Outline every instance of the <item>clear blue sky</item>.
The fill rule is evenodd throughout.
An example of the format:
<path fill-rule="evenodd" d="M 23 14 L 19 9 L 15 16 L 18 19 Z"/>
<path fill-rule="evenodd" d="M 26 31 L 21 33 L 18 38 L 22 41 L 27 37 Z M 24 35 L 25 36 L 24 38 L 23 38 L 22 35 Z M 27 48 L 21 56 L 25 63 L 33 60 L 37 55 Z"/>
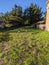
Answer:
<path fill-rule="evenodd" d="M 14 4 L 16 4 L 20 6 L 22 6 L 23 10 L 29 6 L 30 6 L 31 2 L 32 3 L 36 4 L 35 3 L 39 6 L 42 7 L 42 11 L 46 11 L 46 1 L 48 0 L 0 0 L 0 12 L 5 12 L 9 11 L 13 8 Z"/>

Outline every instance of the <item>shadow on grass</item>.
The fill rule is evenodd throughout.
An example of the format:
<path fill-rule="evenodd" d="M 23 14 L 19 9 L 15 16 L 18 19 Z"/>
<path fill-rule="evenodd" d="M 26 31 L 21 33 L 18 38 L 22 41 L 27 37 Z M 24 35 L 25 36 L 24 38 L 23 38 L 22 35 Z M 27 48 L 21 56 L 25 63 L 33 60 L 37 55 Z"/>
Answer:
<path fill-rule="evenodd" d="M 9 33 L 5 32 L 4 33 L 0 33 L 0 42 L 7 41 L 5 42 L 9 41 L 9 37 L 10 39 L 9 35 L 10 37 Z"/>
<path fill-rule="evenodd" d="M 37 34 L 43 31 L 43 30 L 38 29 L 28 26 L 29 27 L 23 26 L 25 27 L 10 27 L 2 29 L 0 29 L 0 32 L 6 32 L 11 33 L 9 32 L 13 33 L 17 32 L 19 33 L 28 32 L 26 33 L 31 32 L 33 32 L 31 33 Z"/>

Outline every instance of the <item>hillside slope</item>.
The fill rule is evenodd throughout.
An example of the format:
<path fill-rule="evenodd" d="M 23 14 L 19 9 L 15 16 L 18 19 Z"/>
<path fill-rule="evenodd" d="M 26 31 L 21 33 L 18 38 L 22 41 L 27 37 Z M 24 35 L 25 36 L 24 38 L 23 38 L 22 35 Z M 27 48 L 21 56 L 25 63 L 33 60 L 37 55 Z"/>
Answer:
<path fill-rule="evenodd" d="M 4 31 L 6 30 L 0 31 L 0 65 L 49 65 L 49 32 L 44 31 L 36 29 L 29 28 L 31 29 L 27 28 L 29 29 L 23 28 L 17 28 L 19 29 L 10 30 Z"/>

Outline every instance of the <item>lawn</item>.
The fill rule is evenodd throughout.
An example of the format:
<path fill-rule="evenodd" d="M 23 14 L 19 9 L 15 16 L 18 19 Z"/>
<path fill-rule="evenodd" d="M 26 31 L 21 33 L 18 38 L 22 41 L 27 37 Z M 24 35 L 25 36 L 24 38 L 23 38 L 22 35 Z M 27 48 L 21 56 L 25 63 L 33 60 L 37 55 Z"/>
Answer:
<path fill-rule="evenodd" d="M 30 28 L 18 28 L 16 29 L 12 29 L 8 30 L 10 29 L 2 30 L 0 32 L 0 65 L 49 65 L 49 32 L 47 32 L 43 30 L 36 29 Z"/>

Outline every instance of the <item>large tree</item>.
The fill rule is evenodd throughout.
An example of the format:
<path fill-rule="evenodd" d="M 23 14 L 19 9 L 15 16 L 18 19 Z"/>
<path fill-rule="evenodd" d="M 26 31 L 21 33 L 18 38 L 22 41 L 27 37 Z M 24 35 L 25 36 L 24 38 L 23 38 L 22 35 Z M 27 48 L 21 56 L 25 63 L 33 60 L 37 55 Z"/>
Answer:
<path fill-rule="evenodd" d="M 21 23 L 22 23 L 22 8 L 20 6 L 14 5 L 14 7 L 10 13 L 9 19 L 11 24 L 12 23 L 13 25 L 17 25 Z"/>
<path fill-rule="evenodd" d="M 7 24 L 9 23 L 9 12 L 6 12 L 2 17 L 3 21 Z"/>
<path fill-rule="evenodd" d="M 18 6 L 15 4 L 13 9 L 12 7 L 12 11 L 10 13 L 11 15 L 21 17 L 22 15 L 22 7 Z"/>
<path fill-rule="evenodd" d="M 13 9 L 12 10 L 12 11 L 5 13 L 3 17 L 2 17 L 5 23 L 8 24 L 12 25 L 12 26 L 16 25 L 20 25 L 22 22 L 22 8 L 20 6 L 14 5 Z"/>
<path fill-rule="evenodd" d="M 26 24 L 28 21 L 28 24 L 32 24 L 37 22 L 41 20 L 42 20 L 42 13 L 41 8 L 36 5 L 32 4 L 31 4 L 29 8 L 25 9 L 24 14 L 24 16 L 23 16 Z"/>

